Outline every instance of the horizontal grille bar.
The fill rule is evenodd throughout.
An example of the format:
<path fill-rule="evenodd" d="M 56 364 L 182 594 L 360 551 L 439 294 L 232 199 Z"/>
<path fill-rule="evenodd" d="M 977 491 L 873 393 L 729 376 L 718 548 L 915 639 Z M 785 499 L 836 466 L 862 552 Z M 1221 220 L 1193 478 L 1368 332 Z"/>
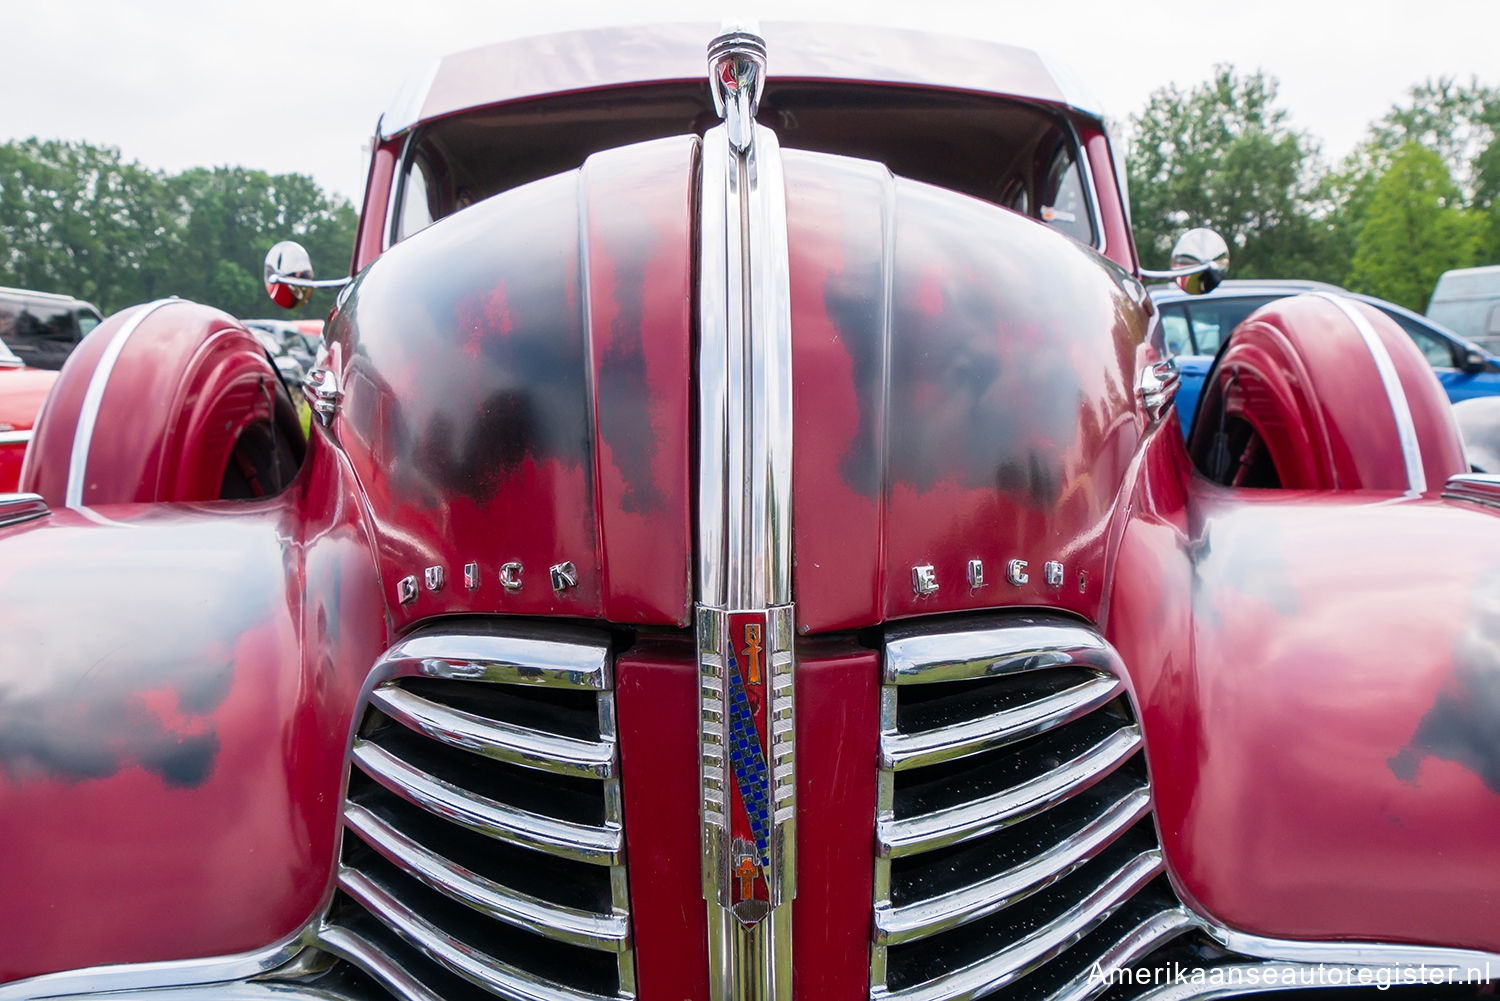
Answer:
<path fill-rule="evenodd" d="M 1200 920 L 1182 908 L 1178 907 L 1156 913 L 1143 920 L 1123 936 L 1106 952 L 1100 956 L 1074 979 L 1049 996 L 1045 1001 L 1080 1001 L 1103 992 L 1110 982 L 1108 975 L 1126 967 L 1149 954 L 1159 946 L 1199 926 Z"/>
<path fill-rule="evenodd" d="M 410 802 L 462 826 L 500 840 L 571 859 L 610 865 L 620 862 L 623 839 L 619 825 L 594 826 L 556 819 L 516 808 L 464 790 L 416 768 L 376 744 L 356 738 L 351 757 L 363 772 L 392 792 Z"/>
<path fill-rule="evenodd" d="M 1116 768 L 1141 748 L 1140 728 L 1130 723 L 1123 726 L 1083 753 L 1048 772 L 1021 784 L 963 804 L 904 819 L 881 818 L 877 824 L 877 851 L 883 857 L 896 857 L 931 850 L 986 834 L 1033 815 L 1084 789 Z"/>
<path fill-rule="evenodd" d="M 876 941 L 891 945 L 924 938 L 988 915 L 1010 905 L 1062 878 L 1147 814 L 1150 803 L 1149 791 L 1141 785 L 1131 790 L 1078 833 L 1005 872 L 945 894 L 902 907 L 876 907 Z"/>
<path fill-rule="evenodd" d="M 451 746 L 530 768 L 562 774 L 604 778 L 612 775 L 613 747 L 610 742 L 581 740 L 503 721 L 490 719 L 437 703 L 394 686 L 375 689 L 370 696 L 370 703 L 405 726 Z"/>
<path fill-rule="evenodd" d="M 1020 624 L 1010 624 L 1001 629 L 982 628 L 946 633 L 893 634 L 886 644 L 885 679 L 886 684 L 911 685 L 990 677 L 1075 664 L 1081 664 L 1107 670 L 1110 666 L 1110 650 L 1101 638 L 1070 623 L 1040 617 Z"/>
<path fill-rule="evenodd" d="M 1137 855 L 1073 907 L 1039 929 L 976 963 L 918 985 L 897 992 L 880 985 L 872 990 L 873 1001 L 964 1001 L 981 996 L 1012 982 L 1065 950 L 1110 916 L 1112 912 L 1164 869 L 1160 850 L 1152 849 Z"/>
<path fill-rule="evenodd" d="M 387 956 L 384 951 L 348 929 L 337 926 L 325 926 L 319 933 L 319 946 L 334 955 L 354 963 L 378 981 L 391 992 L 408 1001 L 444 1001 Z"/>
<path fill-rule="evenodd" d="M 411 637 L 393 647 L 384 660 L 392 674 L 455 680 L 540 685 L 560 688 L 602 690 L 611 686 L 609 654 L 606 646 L 503 634 L 497 630 L 494 634 L 479 632 L 428 634 Z"/>
<path fill-rule="evenodd" d="M 1123 690 L 1123 684 L 1114 677 L 1101 674 L 1071 688 L 1021 706 L 915 733 L 886 735 L 882 743 L 882 765 L 898 771 L 959 758 L 1004 746 L 1068 722 L 1104 705 Z"/>
<path fill-rule="evenodd" d="M 623 951 L 629 944 L 629 924 L 624 915 L 598 913 L 557 905 L 503 886 L 447 860 L 403 834 L 369 810 L 351 803 L 345 811 L 345 824 L 391 862 L 434 889 L 489 916 L 540 935 L 573 944 L 610 951 Z"/>
<path fill-rule="evenodd" d="M 359 872 L 344 868 L 339 873 L 339 886 L 377 919 L 436 962 L 453 973 L 505 998 L 521 1001 L 612 1001 L 615 995 L 603 996 L 577 990 L 543 980 L 532 973 L 520 970 L 472 947 L 455 940 L 441 929 L 424 920 L 377 884 Z"/>

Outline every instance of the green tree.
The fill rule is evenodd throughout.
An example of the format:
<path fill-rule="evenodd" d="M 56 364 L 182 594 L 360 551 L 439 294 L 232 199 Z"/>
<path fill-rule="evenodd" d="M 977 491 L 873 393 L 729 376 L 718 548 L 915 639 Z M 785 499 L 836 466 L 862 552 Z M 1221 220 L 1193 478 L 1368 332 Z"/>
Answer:
<path fill-rule="evenodd" d="M 279 239 L 301 240 L 326 276 L 343 273 L 353 242 L 357 215 L 347 201 L 329 196 L 304 175 L 272 175 L 239 167 L 196 168 L 172 177 L 123 160 L 114 148 L 33 139 L 0 144 L 0 284 L 66 293 L 89 299 L 108 312 L 139 302 L 174 294 L 213 305 L 241 317 L 274 312 L 261 287 L 264 253 Z M 317 317 L 328 312 L 332 294 L 322 291 L 296 315 Z"/>
<path fill-rule="evenodd" d="M 175 232 L 162 175 L 133 164 L 123 163 L 114 148 L 33 139 L 0 146 L 0 282 L 47 291 L 67 292 L 112 308 L 154 295 L 153 287 L 163 279 Z"/>
<path fill-rule="evenodd" d="M 1185 229 L 1204 225 L 1218 230 L 1231 244 L 1231 266 L 1235 276 L 1334 277 L 1320 253 L 1324 228 L 1315 215 L 1321 170 L 1315 141 L 1289 126 L 1286 112 L 1276 105 L 1277 82 L 1259 72 L 1244 76 L 1221 64 L 1211 80 L 1185 93 L 1172 85 L 1155 91 L 1144 110 L 1131 118 L 1132 140 L 1127 158 L 1133 226 L 1139 253 L 1146 267 L 1165 267 L 1174 239 Z"/>
<path fill-rule="evenodd" d="M 183 246 L 179 260 L 183 296 L 214 305 L 236 316 L 254 316 L 273 312 L 263 291 L 262 272 L 265 253 L 280 239 L 298 239 L 325 274 L 341 272 L 350 256 L 356 219 L 354 211 L 345 201 L 330 198 L 305 175 L 274 175 L 238 167 L 190 170 L 170 180 L 172 198 L 182 222 Z M 317 316 L 327 312 L 330 296 L 325 291 L 292 315 Z"/>
<path fill-rule="evenodd" d="M 1453 191 L 1450 201 L 1454 207 L 1476 210 L 1469 224 L 1475 227 L 1476 261 L 1500 263 L 1500 136 L 1500 91 L 1474 81 L 1462 86 L 1451 78 L 1440 78 L 1412 86 L 1404 102 L 1393 106 L 1381 119 L 1371 125 L 1366 138 L 1328 179 L 1327 195 L 1330 205 L 1328 251 L 1332 258 L 1352 261 L 1367 225 L 1375 191 L 1405 147 L 1414 145 L 1432 152 L 1446 169 Z"/>
<path fill-rule="evenodd" d="M 1461 196 L 1439 153 L 1410 141 L 1397 150 L 1388 167 L 1373 186 L 1358 236 L 1347 283 L 1351 288 L 1373 294 L 1421 312 L 1437 278 L 1444 270 L 1472 265 L 1481 234 L 1477 217 L 1463 208 Z"/>

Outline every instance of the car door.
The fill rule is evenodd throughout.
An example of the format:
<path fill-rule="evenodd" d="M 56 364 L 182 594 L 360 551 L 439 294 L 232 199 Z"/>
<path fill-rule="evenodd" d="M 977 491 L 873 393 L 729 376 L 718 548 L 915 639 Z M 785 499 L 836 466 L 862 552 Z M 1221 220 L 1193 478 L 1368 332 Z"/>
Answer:
<path fill-rule="evenodd" d="M 1449 398 L 1454 403 L 1477 397 L 1500 395 L 1500 371 L 1488 366 L 1480 372 L 1465 371 L 1461 365 L 1464 346 L 1411 318 L 1391 310 L 1383 310 L 1410 336 L 1433 369 Z"/>
<path fill-rule="evenodd" d="M 1190 430 L 1205 378 L 1224 339 L 1243 319 L 1260 306 L 1281 296 L 1257 294 L 1253 295 L 1214 295 L 1159 303 L 1163 333 L 1168 352 L 1175 357 L 1180 373 L 1179 389 L 1175 403 L 1184 434 Z"/>

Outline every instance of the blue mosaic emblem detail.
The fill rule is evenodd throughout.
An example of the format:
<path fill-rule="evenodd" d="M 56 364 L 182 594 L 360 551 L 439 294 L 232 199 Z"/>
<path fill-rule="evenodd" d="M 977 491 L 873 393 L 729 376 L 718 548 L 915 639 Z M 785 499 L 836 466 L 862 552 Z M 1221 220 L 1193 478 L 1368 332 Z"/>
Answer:
<path fill-rule="evenodd" d="M 762 866 L 769 868 L 769 823 L 770 809 L 765 758 L 757 726 L 735 658 L 731 652 L 729 660 L 729 746 L 731 763 L 742 800 L 746 809 Z"/>

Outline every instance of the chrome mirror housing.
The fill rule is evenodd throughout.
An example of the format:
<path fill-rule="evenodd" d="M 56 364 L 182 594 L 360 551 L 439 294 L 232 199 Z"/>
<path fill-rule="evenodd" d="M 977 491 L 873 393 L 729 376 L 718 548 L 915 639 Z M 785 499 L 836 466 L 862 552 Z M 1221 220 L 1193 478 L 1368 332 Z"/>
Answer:
<path fill-rule="evenodd" d="M 1211 292 L 1226 276 L 1229 264 L 1229 251 L 1227 243 L 1220 234 L 1210 228 L 1195 228 L 1184 233 L 1178 240 L 1173 249 L 1170 269 L 1165 271 L 1141 270 L 1142 277 L 1173 280 L 1185 293 L 1196 295 Z"/>
<path fill-rule="evenodd" d="M 306 250 L 296 241 L 281 241 L 272 246 L 264 261 L 264 281 L 267 294 L 275 304 L 285 309 L 291 309 L 306 304 L 313 290 L 320 288 L 337 288 L 349 284 L 350 278 L 315 280 L 310 258 Z"/>
<path fill-rule="evenodd" d="M 1184 233 L 1174 246 L 1171 262 L 1171 270 L 1188 273 L 1178 275 L 1176 282 L 1182 290 L 1191 294 L 1200 294 L 1212 291 L 1225 277 L 1229 264 L 1229 248 L 1223 237 L 1213 229 L 1195 228 Z"/>

